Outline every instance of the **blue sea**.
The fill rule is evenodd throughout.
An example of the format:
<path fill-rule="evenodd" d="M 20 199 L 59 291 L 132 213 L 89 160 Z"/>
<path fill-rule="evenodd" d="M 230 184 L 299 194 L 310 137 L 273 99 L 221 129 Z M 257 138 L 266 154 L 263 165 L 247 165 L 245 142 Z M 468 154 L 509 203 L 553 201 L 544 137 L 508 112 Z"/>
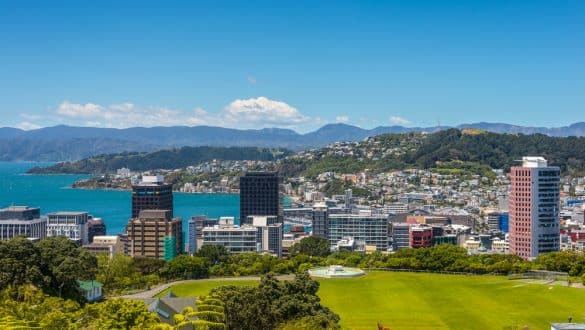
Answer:
<path fill-rule="evenodd" d="M 58 211 L 85 211 L 96 217 L 101 217 L 106 224 L 108 234 L 113 235 L 124 232 L 126 224 L 131 214 L 131 193 L 127 191 L 92 190 L 73 189 L 69 187 L 77 180 L 89 177 L 85 175 L 24 175 L 29 168 L 41 165 L 51 165 L 44 163 L 14 163 L 0 162 L 0 208 L 12 205 L 23 205 L 41 208 L 41 214 Z M 231 194 L 196 194 L 174 193 L 174 215 L 183 218 L 183 232 L 187 232 L 187 221 L 191 216 L 204 214 L 210 217 L 228 216 L 239 217 L 239 196 Z"/>

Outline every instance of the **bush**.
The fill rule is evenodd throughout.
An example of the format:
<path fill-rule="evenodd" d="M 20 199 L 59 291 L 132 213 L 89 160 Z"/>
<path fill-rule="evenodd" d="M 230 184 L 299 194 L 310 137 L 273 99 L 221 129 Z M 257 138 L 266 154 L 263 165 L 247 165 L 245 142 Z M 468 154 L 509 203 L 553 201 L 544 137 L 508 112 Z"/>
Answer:
<path fill-rule="evenodd" d="M 221 313 L 223 313 L 225 308 L 219 305 L 213 305 L 203 304 L 199 305 L 198 303 L 197 307 L 197 311 L 211 311 Z"/>
<path fill-rule="evenodd" d="M 204 320 L 206 321 L 218 323 L 224 323 L 225 321 L 225 316 L 223 312 L 209 311 L 198 311 L 189 314 L 189 317 L 195 317 L 200 320 Z"/>
<path fill-rule="evenodd" d="M 195 321 L 191 321 L 190 323 L 193 327 L 194 330 L 226 330 L 227 326 L 223 323 L 209 322 L 210 321 L 201 320 L 197 320 Z"/>

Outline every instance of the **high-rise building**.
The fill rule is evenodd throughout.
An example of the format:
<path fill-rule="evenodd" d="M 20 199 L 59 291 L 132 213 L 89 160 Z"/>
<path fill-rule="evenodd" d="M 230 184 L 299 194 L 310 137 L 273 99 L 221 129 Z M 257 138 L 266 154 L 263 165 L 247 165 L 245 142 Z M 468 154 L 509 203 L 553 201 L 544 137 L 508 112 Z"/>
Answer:
<path fill-rule="evenodd" d="M 88 244 L 88 212 L 55 212 L 47 214 L 47 237 L 63 236 L 77 242 L 81 245 Z"/>
<path fill-rule="evenodd" d="M 247 172 L 244 176 L 240 177 L 240 220 L 241 224 L 245 224 L 249 215 L 262 216 L 276 216 L 279 222 L 283 223 L 282 184 L 282 180 L 278 172 Z"/>
<path fill-rule="evenodd" d="M 203 243 L 203 236 L 202 232 L 203 228 L 216 225 L 218 224 L 218 218 L 209 218 L 204 215 L 199 215 L 197 216 L 193 216 L 188 222 L 188 250 L 189 254 L 194 254 L 197 250 Z"/>
<path fill-rule="evenodd" d="M 230 253 L 253 252 L 265 252 L 277 256 L 282 256 L 283 224 L 279 222 L 276 216 L 249 216 L 246 222 L 251 224 L 245 224 L 241 226 L 234 225 L 234 219 L 230 217 L 222 217 L 211 226 L 206 226 L 201 230 L 202 236 L 202 245 L 220 245 L 225 246 Z"/>
<path fill-rule="evenodd" d="M 88 220 L 88 242 L 92 244 L 94 236 L 105 236 L 106 234 L 106 226 L 102 218 L 94 218 L 90 216 Z"/>
<path fill-rule="evenodd" d="M 178 254 L 182 253 L 183 248 L 182 237 L 182 218 L 172 218 L 172 214 L 170 210 L 142 210 L 137 218 L 130 219 L 126 227 L 126 234 L 124 238 L 125 252 L 131 256 L 138 256 L 168 260 L 172 259 Z"/>
<path fill-rule="evenodd" d="M 238 226 L 224 222 L 220 219 L 219 224 L 212 226 L 206 227 L 202 229 L 203 245 L 220 245 L 225 246 L 230 253 L 253 252 L 259 251 L 258 250 L 257 236 L 258 232 L 257 228 L 248 225 Z"/>
<path fill-rule="evenodd" d="M 334 214 L 328 216 L 329 228 L 329 240 L 332 247 L 336 246 L 338 241 L 342 240 L 345 237 L 351 237 L 356 240 L 364 241 L 366 245 L 375 245 L 378 251 L 386 251 L 388 247 L 388 220 L 387 216 L 375 215 Z"/>
<path fill-rule="evenodd" d="M 172 184 L 164 184 L 164 179 L 162 175 L 157 175 L 155 176 L 143 176 L 141 182 L 133 186 L 132 197 L 132 218 L 137 218 L 141 210 L 169 210 L 171 213 L 171 217 L 173 217 L 173 199 Z"/>
<path fill-rule="evenodd" d="M 257 228 L 257 242 L 259 251 L 270 253 L 279 257 L 282 256 L 283 225 L 283 223 L 279 222 L 276 216 L 249 216 L 246 222 L 250 223 L 251 221 L 253 227 Z"/>
<path fill-rule="evenodd" d="M 329 229 L 328 214 L 328 210 L 327 206 L 323 203 L 318 203 L 313 206 L 312 225 L 312 234 L 322 238 L 329 239 Z"/>
<path fill-rule="evenodd" d="M 395 251 L 406 248 L 410 248 L 410 225 L 406 223 L 392 223 L 392 236 L 393 248 Z"/>
<path fill-rule="evenodd" d="M 46 226 L 47 221 L 46 218 L 41 218 L 39 208 L 34 208 L 26 206 L 11 206 L 0 210 L 0 240 L 7 240 L 17 236 L 24 236 L 28 238 L 37 239 L 45 238 L 47 233 Z"/>
<path fill-rule="evenodd" d="M 523 157 L 521 166 L 511 168 L 510 178 L 509 217 L 510 242 L 509 247 L 510 252 L 518 255 L 525 259 L 533 259 L 542 253 L 560 251 L 560 231 L 559 210 L 560 204 L 559 199 L 560 171 L 559 167 L 547 165 L 547 161 L 541 157 Z"/>

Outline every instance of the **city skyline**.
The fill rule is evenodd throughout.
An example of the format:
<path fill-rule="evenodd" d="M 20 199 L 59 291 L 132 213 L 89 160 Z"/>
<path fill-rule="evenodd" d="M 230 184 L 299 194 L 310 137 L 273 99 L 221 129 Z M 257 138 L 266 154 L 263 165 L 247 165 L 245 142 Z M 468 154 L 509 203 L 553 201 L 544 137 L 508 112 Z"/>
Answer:
<path fill-rule="evenodd" d="M 443 3 L 417 2 L 309 4 L 300 2 L 218 3 L 176 3 L 174 7 L 152 4 L 103 2 L 81 6 L 75 3 L 41 4 L 4 3 L 0 12 L 0 34 L 4 40 L 0 57 L 1 87 L 5 93 L 0 105 L 3 126 L 31 129 L 60 124 L 103 127 L 202 125 L 242 128 L 283 127 L 306 133 L 328 123 L 341 122 L 367 128 L 392 125 L 418 126 L 455 125 L 482 121 L 546 127 L 563 126 L 578 121 L 585 101 L 583 80 L 585 48 L 579 41 L 585 36 L 583 2 L 573 1 L 552 5 L 545 1 L 508 3 L 498 1 L 486 3 Z"/>

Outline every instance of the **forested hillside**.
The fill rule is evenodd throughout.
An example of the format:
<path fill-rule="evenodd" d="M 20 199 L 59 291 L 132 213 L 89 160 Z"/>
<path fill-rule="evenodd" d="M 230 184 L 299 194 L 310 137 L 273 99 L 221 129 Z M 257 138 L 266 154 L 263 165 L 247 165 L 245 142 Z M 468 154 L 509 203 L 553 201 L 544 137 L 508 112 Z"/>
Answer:
<path fill-rule="evenodd" d="M 70 173 L 83 174 L 112 173 L 117 169 L 125 167 L 129 168 L 135 171 L 139 171 L 155 169 L 170 169 L 183 168 L 189 166 L 216 159 L 219 160 L 251 160 L 270 161 L 288 155 L 290 151 L 247 147 L 232 147 L 228 148 L 218 147 L 181 147 L 183 148 L 154 151 L 156 152 L 131 152 L 101 155 L 83 159 L 75 162 L 63 162 L 50 167 L 35 167 L 28 171 L 28 173 L 35 174 L 66 174 Z"/>
<path fill-rule="evenodd" d="M 380 135 L 350 146 L 351 150 L 333 146 L 315 151 L 308 157 L 290 157 L 283 162 L 281 169 L 285 176 L 305 175 L 312 178 L 322 172 L 353 173 L 366 170 L 373 173 L 409 168 L 448 170 L 453 169 L 476 173 L 489 173 L 493 169 L 503 169 L 507 171 L 524 156 L 544 156 L 551 165 L 560 166 L 563 173 L 585 174 L 585 137 L 552 137 L 540 134 L 529 135 L 515 134 L 496 134 L 475 129 L 471 130 L 449 129 L 432 134 L 416 133 Z"/>

